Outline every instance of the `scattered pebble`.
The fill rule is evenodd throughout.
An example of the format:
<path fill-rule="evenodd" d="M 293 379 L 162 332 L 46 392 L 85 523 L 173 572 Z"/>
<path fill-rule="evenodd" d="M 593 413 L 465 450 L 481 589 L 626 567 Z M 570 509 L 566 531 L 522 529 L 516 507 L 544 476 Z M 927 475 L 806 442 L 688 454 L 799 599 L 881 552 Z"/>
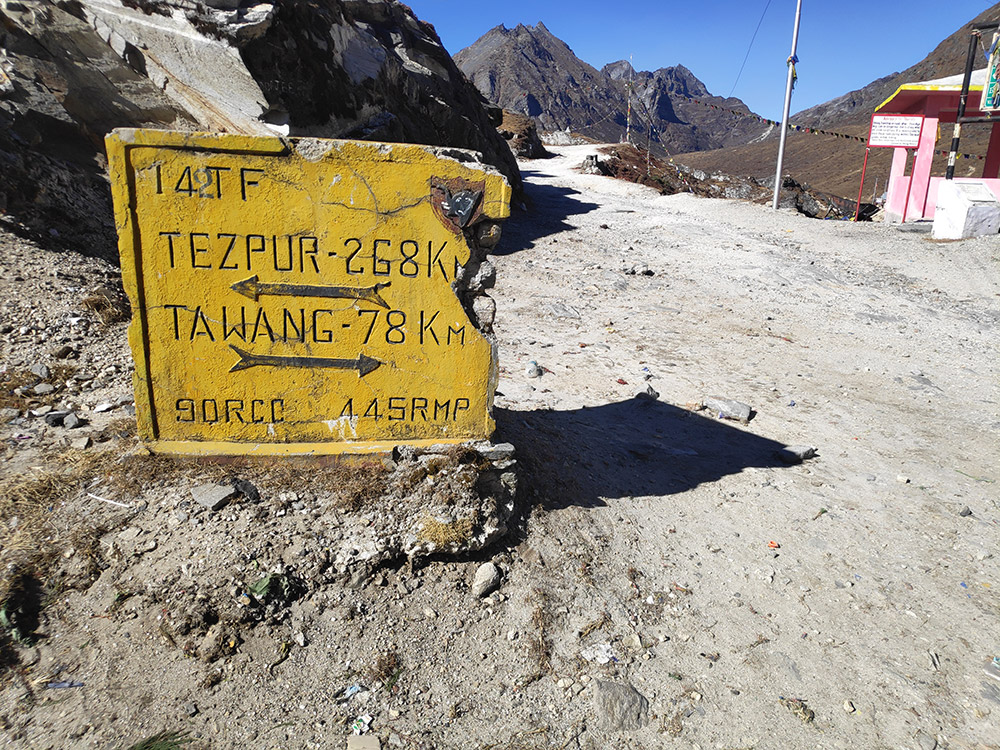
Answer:
<path fill-rule="evenodd" d="M 815 713 L 809 708 L 804 700 L 795 698 L 782 698 L 778 701 L 787 708 L 794 714 L 804 723 L 811 723 L 815 717 Z"/>
<path fill-rule="evenodd" d="M 614 652 L 610 644 L 597 644 L 581 650 L 581 656 L 585 659 L 600 665 L 607 664 L 615 659 Z"/>
<path fill-rule="evenodd" d="M 787 446 L 776 452 L 776 456 L 784 463 L 792 465 L 800 463 L 817 455 L 817 450 L 814 446 L 795 445 L 793 446 Z"/>
<path fill-rule="evenodd" d="M 736 420 L 746 425 L 750 420 L 752 409 L 750 405 L 734 400 L 716 396 L 706 396 L 702 402 L 702 407 L 707 410 L 717 415 L 718 418 Z"/>
<path fill-rule="evenodd" d="M 217 510 L 224 506 L 231 499 L 235 496 L 237 491 L 231 485 L 204 484 L 191 488 L 190 492 L 194 500 L 203 507 L 210 510 Z"/>

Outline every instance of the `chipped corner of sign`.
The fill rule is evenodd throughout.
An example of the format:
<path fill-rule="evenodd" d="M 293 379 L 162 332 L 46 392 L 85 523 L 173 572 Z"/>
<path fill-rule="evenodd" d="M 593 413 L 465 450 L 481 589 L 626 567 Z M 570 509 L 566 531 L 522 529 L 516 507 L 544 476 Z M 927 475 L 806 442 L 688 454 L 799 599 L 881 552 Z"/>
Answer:
<path fill-rule="evenodd" d="M 315 163 L 320 161 L 335 148 L 337 142 L 329 139 L 311 138 L 297 138 L 291 140 L 291 149 L 299 156 L 309 162 Z"/>
<path fill-rule="evenodd" d="M 105 139 L 106 143 L 114 143 L 131 144 L 135 142 L 137 129 L 132 128 L 116 128 L 106 135 Z"/>
<path fill-rule="evenodd" d="M 445 228 L 464 240 L 469 250 L 468 260 L 458 267 L 452 287 L 473 325 L 488 338 L 492 336 L 497 303 L 486 292 L 495 284 L 495 268 L 487 256 L 500 240 L 500 223 L 485 213 L 484 208 L 488 186 L 486 180 L 471 180 L 461 177 L 432 177 L 429 181 L 431 203 L 436 217 Z"/>

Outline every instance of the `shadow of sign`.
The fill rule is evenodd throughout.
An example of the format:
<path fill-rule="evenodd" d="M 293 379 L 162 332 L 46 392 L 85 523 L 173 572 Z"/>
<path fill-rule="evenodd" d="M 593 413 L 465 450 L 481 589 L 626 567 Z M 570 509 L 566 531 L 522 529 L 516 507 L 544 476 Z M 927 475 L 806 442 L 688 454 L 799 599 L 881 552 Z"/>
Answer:
<path fill-rule="evenodd" d="M 571 188 L 534 183 L 529 180 L 538 173 L 530 170 L 522 170 L 526 200 L 529 207 L 528 211 L 513 212 L 504 224 L 502 239 L 494 253 L 498 255 L 509 255 L 533 247 L 538 240 L 557 233 L 576 228 L 566 220 L 572 216 L 587 213 L 598 208 L 598 204 L 583 201 L 573 197 L 579 193 Z"/>
<path fill-rule="evenodd" d="M 515 444 L 519 461 L 525 468 L 526 490 L 536 496 L 529 500 L 548 509 L 572 506 L 591 507 L 605 505 L 607 499 L 649 495 L 670 496 L 752 467 L 788 467 L 774 455 L 785 445 L 759 436 L 722 421 L 662 402 L 638 397 L 625 401 L 565 411 L 547 410 L 523 411 L 497 408 L 495 413 L 499 438 Z"/>

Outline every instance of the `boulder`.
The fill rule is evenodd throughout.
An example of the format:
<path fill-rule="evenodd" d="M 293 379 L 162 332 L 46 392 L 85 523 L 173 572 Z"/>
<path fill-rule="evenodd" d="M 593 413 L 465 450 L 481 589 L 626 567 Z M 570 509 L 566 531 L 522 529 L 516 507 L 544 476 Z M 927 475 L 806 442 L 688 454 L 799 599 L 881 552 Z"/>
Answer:
<path fill-rule="evenodd" d="M 505 110 L 503 110 L 503 118 L 498 129 L 499 134 L 506 140 L 515 157 L 528 159 L 543 158 L 550 155 L 546 150 L 541 140 L 534 120 L 526 116 Z"/>

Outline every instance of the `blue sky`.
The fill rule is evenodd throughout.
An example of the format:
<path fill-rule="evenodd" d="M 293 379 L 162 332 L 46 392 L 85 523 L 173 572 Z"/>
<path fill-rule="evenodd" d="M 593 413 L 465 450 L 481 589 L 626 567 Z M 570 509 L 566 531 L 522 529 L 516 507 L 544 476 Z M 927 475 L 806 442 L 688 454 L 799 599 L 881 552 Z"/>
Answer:
<path fill-rule="evenodd" d="M 496 25 L 533 25 L 541 20 L 552 33 L 566 42 L 581 59 L 597 68 L 632 55 L 634 67 L 641 71 L 682 64 L 702 80 L 713 95 L 740 97 L 754 112 L 770 119 L 780 119 L 796 4 L 794 0 L 713 0 L 700 3 L 675 0 L 618 1 L 574 0 L 472 2 L 468 0 L 404 0 L 422 20 L 432 23 L 452 56 Z M 885 0 L 878 2 L 804 0 L 798 47 L 798 79 L 792 100 L 793 113 L 861 87 L 875 79 L 904 69 L 924 58 L 941 41 L 992 4 L 969 0 Z M 737 75 L 762 13 L 764 17 L 738 84 Z"/>

